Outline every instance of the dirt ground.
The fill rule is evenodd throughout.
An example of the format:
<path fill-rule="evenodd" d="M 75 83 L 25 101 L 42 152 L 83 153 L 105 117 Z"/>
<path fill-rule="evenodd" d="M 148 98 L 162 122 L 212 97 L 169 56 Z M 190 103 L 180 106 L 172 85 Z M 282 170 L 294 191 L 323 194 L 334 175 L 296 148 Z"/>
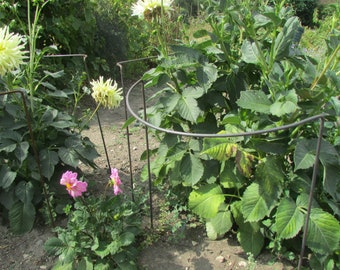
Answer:
<path fill-rule="evenodd" d="M 176 241 L 168 241 L 163 237 L 142 250 L 139 259 L 140 269 L 149 270 L 178 270 L 182 269 L 189 270 L 195 270 L 222 269 L 226 270 L 247 269 L 270 270 L 272 269 L 281 270 L 285 269 L 289 270 L 294 269 L 288 262 L 281 262 L 271 263 L 271 255 L 265 253 L 252 260 L 242 250 L 233 236 L 227 236 L 224 240 L 212 241 L 208 239 L 203 229 L 198 227 L 194 229 L 186 229 L 184 233 L 185 237 Z M 0 226 L 0 270 L 28 270 L 51 269 L 56 258 L 46 256 L 43 246 L 45 241 L 53 235 L 50 228 L 42 225 L 37 225 L 31 232 L 21 236 L 13 236 L 5 226 Z M 121 127 L 125 121 L 125 113 L 124 106 L 113 111 L 100 109 L 99 113 L 109 159 L 110 165 L 119 169 L 123 183 L 130 183 L 130 171 L 126 133 Z M 97 146 L 98 152 L 102 155 L 96 160 L 99 170 L 86 172 L 95 177 L 100 181 L 107 181 L 109 175 L 108 170 L 108 161 L 105 154 L 101 135 L 97 120 L 93 119 L 89 130 L 84 131 L 84 135 L 89 137 Z M 139 160 L 141 154 L 145 149 L 145 129 L 140 126 L 130 128 L 130 137 L 132 168 L 135 184 L 139 185 L 138 174 L 145 163 Z M 133 92 L 131 105 L 137 112 L 140 108 L 141 96 L 140 92 Z M 150 137 L 150 144 L 151 148 L 158 143 Z"/>

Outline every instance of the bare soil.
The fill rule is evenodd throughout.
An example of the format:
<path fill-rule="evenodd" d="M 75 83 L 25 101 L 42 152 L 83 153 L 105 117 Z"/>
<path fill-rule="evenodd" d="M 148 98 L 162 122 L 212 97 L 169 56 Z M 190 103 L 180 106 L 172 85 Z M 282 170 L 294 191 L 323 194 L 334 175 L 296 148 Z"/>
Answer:
<path fill-rule="evenodd" d="M 269 270 L 274 269 L 281 270 L 285 269 L 290 270 L 295 268 L 285 261 L 272 263 L 272 256 L 265 252 L 254 260 L 250 259 L 243 251 L 232 234 L 221 240 L 213 241 L 208 239 L 202 227 L 184 229 L 184 237 L 173 241 L 166 237 L 160 237 L 142 250 L 138 261 L 140 269 L 151 270 L 174 270 L 187 269 L 206 270 L 210 269 L 223 270 L 248 269 Z M 130 185 L 130 170 L 126 130 L 121 128 L 125 121 L 125 113 L 124 106 L 113 111 L 100 110 L 99 114 L 109 160 L 106 157 L 101 134 L 97 119 L 91 122 L 90 129 L 85 131 L 84 135 L 89 137 L 96 144 L 98 152 L 102 155 L 95 161 L 99 168 L 95 170 L 89 169 L 83 169 L 87 176 L 95 178 L 99 182 L 106 183 L 109 177 L 108 166 L 119 168 L 120 176 L 124 184 Z M 11 234 L 6 226 L 0 225 L 0 270 L 28 270 L 51 269 L 56 258 L 46 256 L 43 246 L 45 241 L 53 235 L 51 228 L 38 223 L 31 232 L 21 236 L 15 236 Z M 130 128 L 130 143 L 132 167 L 132 173 L 135 185 L 145 185 L 138 180 L 141 169 L 145 162 L 140 160 L 140 156 L 146 148 L 145 129 L 140 126 Z M 137 112 L 141 107 L 141 96 L 140 92 L 133 92 L 131 105 Z M 150 138 L 150 147 L 152 148 L 158 144 L 156 139 Z M 154 226 L 157 227 L 157 217 L 156 215 Z"/>

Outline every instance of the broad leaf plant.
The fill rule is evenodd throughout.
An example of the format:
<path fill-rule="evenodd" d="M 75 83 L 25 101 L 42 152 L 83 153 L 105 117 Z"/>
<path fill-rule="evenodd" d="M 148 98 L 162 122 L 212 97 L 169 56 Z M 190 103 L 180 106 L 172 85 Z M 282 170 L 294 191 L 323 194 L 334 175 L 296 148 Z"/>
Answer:
<path fill-rule="evenodd" d="M 325 54 L 321 59 L 315 58 L 298 45 L 302 28 L 298 18 L 284 1 L 274 1 L 270 4 L 259 1 L 223 1 L 208 1 L 207 20 L 209 27 L 196 32 L 193 41 L 172 46 L 169 55 L 161 55 L 157 66 L 146 73 L 143 77 L 147 87 L 158 87 L 157 93 L 150 99 L 156 101 L 147 110 L 149 123 L 163 128 L 193 133 L 223 133 L 232 134 L 267 129 L 293 123 L 317 114 L 326 113 L 324 129 L 319 160 L 320 164 L 311 212 L 306 243 L 310 256 L 310 263 L 315 269 L 339 267 L 340 215 L 340 157 L 339 152 L 340 138 L 339 115 L 340 111 L 339 92 L 339 51 L 340 47 L 339 14 L 334 13 L 332 29 L 329 30 Z M 244 250 L 256 256 L 265 248 L 281 256 L 286 256 L 288 251 L 298 254 L 304 226 L 316 149 L 316 143 L 320 122 L 316 121 L 294 128 L 252 136 L 237 136 L 230 138 L 213 138 L 183 137 L 155 131 L 160 140 L 159 148 L 150 151 L 158 157 L 150 164 L 155 183 L 166 183 L 174 188 L 180 186 L 188 191 L 188 204 L 191 210 L 205 220 L 207 235 L 212 239 L 217 239 L 236 229 L 238 239 Z"/>

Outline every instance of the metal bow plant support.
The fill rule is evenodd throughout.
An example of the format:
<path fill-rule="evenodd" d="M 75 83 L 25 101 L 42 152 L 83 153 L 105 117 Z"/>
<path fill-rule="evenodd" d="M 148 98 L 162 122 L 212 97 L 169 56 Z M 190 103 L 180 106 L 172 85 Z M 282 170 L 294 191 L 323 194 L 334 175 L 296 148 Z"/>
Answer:
<path fill-rule="evenodd" d="M 145 126 L 145 131 L 146 153 L 148 177 L 150 209 L 150 219 L 151 227 L 153 227 L 153 223 L 152 182 L 151 175 L 149 150 L 148 128 L 160 131 L 165 133 L 187 137 L 212 138 L 227 138 L 243 136 L 252 136 L 285 130 L 319 120 L 320 124 L 316 148 L 315 158 L 313 168 L 312 180 L 310 189 L 307 212 L 305 220 L 303 236 L 301 246 L 301 251 L 298 264 L 298 270 L 300 270 L 302 266 L 306 243 L 308 227 L 310 218 L 311 209 L 316 181 L 319 165 L 319 159 L 325 118 L 328 114 L 321 114 L 315 115 L 294 123 L 269 129 L 238 133 L 228 134 L 191 133 L 187 132 L 183 132 L 162 128 L 149 123 L 147 119 L 147 108 L 145 94 L 144 82 L 140 79 L 131 86 L 125 94 L 124 89 L 125 109 L 125 115 L 127 120 L 128 112 L 137 120 Z M 138 85 L 141 85 L 143 112 L 143 119 L 133 109 L 130 104 L 130 95 Z M 122 88 L 123 86 L 123 65 L 131 62 L 144 60 L 149 58 L 141 58 L 143 59 L 130 60 L 117 63 L 121 72 Z M 127 135 L 129 154 L 130 172 L 132 172 L 131 157 L 129 137 L 130 133 L 127 125 Z M 133 188 L 132 173 L 131 174 L 131 183 Z"/>

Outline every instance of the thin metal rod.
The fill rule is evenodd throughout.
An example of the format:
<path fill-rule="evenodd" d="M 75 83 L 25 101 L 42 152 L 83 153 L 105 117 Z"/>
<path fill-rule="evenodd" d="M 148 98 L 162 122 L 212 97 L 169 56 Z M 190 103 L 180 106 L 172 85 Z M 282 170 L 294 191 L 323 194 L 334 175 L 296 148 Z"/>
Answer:
<path fill-rule="evenodd" d="M 152 187 L 151 171 L 150 164 L 150 152 L 148 132 L 148 126 L 145 126 L 145 136 L 147 152 L 146 154 L 147 156 L 147 162 L 148 176 L 149 190 L 149 194 L 150 214 L 150 220 L 151 228 L 153 228 L 153 201 L 152 194 L 153 196 Z M 147 121 L 147 113 L 146 104 L 145 91 L 144 84 L 142 84 L 142 90 L 143 108 L 144 120 Z"/>
<path fill-rule="evenodd" d="M 107 149 L 104 136 L 102 128 L 101 122 L 98 111 L 97 110 L 96 114 L 98 122 L 98 125 L 100 129 L 101 137 L 103 144 L 106 158 L 108 165 L 109 175 L 111 172 L 111 167 L 109 158 Z"/>
<path fill-rule="evenodd" d="M 316 149 L 315 160 L 313 170 L 312 180 L 310 190 L 309 199 L 306 217 L 305 219 L 305 223 L 302 241 L 301 251 L 298 266 L 298 270 L 300 270 L 302 265 L 306 242 L 307 240 L 307 236 L 308 228 L 310 217 L 311 209 L 313 200 L 313 196 L 316 183 L 316 180 L 318 172 L 319 162 L 319 158 L 321 147 L 323 130 L 324 126 L 324 118 L 320 118 L 320 125 L 319 132 Z"/>
<path fill-rule="evenodd" d="M 130 179 L 131 191 L 131 195 L 132 201 L 135 201 L 134 194 L 134 182 L 133 178 L 132 159 L 131 151 L 130 136 L 129 125 L 126 125 L 126 130 L 128 153 L 129 165 Z M 127 104 L 126 97 L 126 93 L 124 84 L 123 67 L 122 63 L 128 63 L 128 61 L 124 61 L 126 62 L 121 62 L 117 63 L 117 67 L 118 66 L 120 70 L 120 74 L 121 84 L 123 90 L 124 106 L 125 121 L 127 121 L 128 117 Z"/>

